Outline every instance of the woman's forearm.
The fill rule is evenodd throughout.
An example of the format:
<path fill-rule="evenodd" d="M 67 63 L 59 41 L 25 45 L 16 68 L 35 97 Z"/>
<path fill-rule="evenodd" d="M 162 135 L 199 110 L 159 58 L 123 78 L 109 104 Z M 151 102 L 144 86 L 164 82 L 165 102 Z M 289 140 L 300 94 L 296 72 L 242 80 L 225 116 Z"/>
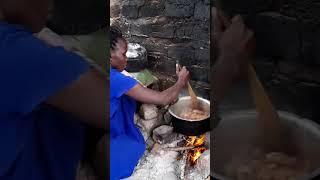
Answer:
<path fill-rule="evenodd" d="M 173 86 L 161 92 L 159 97 L 162 103 L 160 104 L 164 105 L 167 105 L 174 101 L 179 95 L 179 94 L 183 87 L 182 83 L 178 80 Z"/>

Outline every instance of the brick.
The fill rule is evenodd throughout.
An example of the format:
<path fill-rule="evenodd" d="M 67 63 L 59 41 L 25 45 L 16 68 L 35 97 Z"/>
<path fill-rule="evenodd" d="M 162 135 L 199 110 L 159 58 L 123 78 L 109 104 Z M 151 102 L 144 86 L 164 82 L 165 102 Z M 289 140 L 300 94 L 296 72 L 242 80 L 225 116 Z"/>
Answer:
<path fill-rule="evenodd" d="M 192 23 L 188 23 L 190 24 L 185 24 L 177 28 L 175 34 L 175 38 L 187 39 L 191 39 L 191 38 L 193 34 L 193 30 L 194 24 Z"/>
<path fill-rule="evenodd" d="M 291 60 L 295 61 L 299 59 L 300 53 L 300 43 L 299 24 L 297 20 L 277 13 L 264 13 L 258 15 L 254 20 L 250 22 L 250 25 L 254 31 L 257 44 L 257 51 L 259 56 L 276 57 L 281 58 L 285 60 Z"/>
<path fill-rule="evenodd" d="M 168 58 L 160 54 L 153 53 L 149 53 L 148 58 L 149 67 L 153 67 L 152 68 L 155 72 L 159 72 L 164 73 L 171 75 L 175 75 L 176 71 L 175 67 L 176 63 L 177 62 L 168 60 Z"/>
<path fill-rule="evenodd" d="M 206 68 L 198 66 L 191 66 L 189 67 L 188 68 L 190 72 L 191 78 L 191 79 L 195 81 L 209 82 L 209 74 L 210 70 L 208 66 L 208 68 Z"/>
<path fill-rule="evenodd" d="M 210 29 L 209 21 L 206 22 L 208 23 L 198 24 L 197 24 L 194 26 L 192 39 L 196 40 L 200 40 L 209 42 L 209 27 Z"/>
<path fill-rule="evenodd" d="M 252 13 L 253 14 L 261 12 L 271 11 L 275 11 L 280 9 L 279 1 L 269 0 L 245 0 L 241 1 L 237 0 L 225 0 L 220 2 L 223 10 L 230 16 L 233 16 L 237 14 L 248 14 Z"/>
<path fill-rule="evenodd" d="M 162 26 L 158 25 L 153 25 L 152 28 L 152 35 L 153 37 L 164 38 L 173 38 L 174 36 L 174 26 L 169 24 L 169 25 Z"/>
<path fill-rule="evenodd" d="M 210 9 L 209 5 L 204 3 L 205 2 L 200 1 L 196 4 L 195 8 L 194 17 L 197 19 L 209 19 L 210 17 Z"/>
<path fill-rule="evenodd" d="M 125 5 L 122 7 L 122 11 L 121 11 L 123 16 L 125 17 L 132 18 L 137 18 L 138 16 L 138 6 L 134 5 Z"/>
<path fill-rule="evenodd" d="M 151 4 L 146 5 L 141 7 L 139 11 L 139 17 L 152 17 L 162 15 L 164 10 L 164 3 L 158 2 L 159 3 L 155 2 L 152 1 Z"/>
<path fill-rule="evenodd" d="M 179 63 L 183 65 L 191 65 L 194 58 L 194 51 L 192 47 L 174 46 L 172 46 L 168 48 L 168 57 L 173 59 L 174 60 L 179 60 Z"/>
<path fill-rule="evenodd" d="M 302 32 L 302 46 L 303 62 L 301 63 L 320 65 L 320 29 L 319 25 L 317 25 L 310 23 L 304 23 L 302 27 L 303 27 Z"/>
<path fill-rule="evenodd" d="M 131 5 L 139 7 L 144 5 L 146 2 L 146 0 L 125 0 L 123 3 L 123 5 Z"/>
<path fill-rule="evenodd" d="M 180 4 L 176 4 L 166 3 L 165 6 L 165 13 L 167 16 L 176 17 L 189 17 L 193 16 L 194 8 L 194 4 L 186 4 L 188 5 Z"/>
<path fill-rule="evenodd" d="M 141 107 L 140 112 L 141 110 L 141 115 L 144 120 L 149 120 L 154 119 L 158 117 L 158 109 L 156 105 L 148 104 L 143 104 Z"/>
<path fill-rule="evenodd" d="M 195 51 L 195 57 L 194 62 L 193 64 L 205 66 L 209 66 L 210 64 L 210 51 L 209 49 L 201 48 L 196 50 Z"/>

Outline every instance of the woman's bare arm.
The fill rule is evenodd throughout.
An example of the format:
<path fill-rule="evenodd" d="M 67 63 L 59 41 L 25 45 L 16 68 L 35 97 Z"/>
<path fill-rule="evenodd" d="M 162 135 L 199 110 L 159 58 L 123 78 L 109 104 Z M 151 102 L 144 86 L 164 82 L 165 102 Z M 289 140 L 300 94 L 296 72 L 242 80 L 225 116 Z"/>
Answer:
<path fill-rule="evenodd" d="M 166 105 L 170 103 L 176 99 L 178 97 L 179 93 L 184 86 L 182 82 L 178 81 L 176 84 L 169 88 L 161 92 L 156 91 L 148 88 L 143 87 L 142 85 L 138 84 L 128 91 L 127 94 L 129 96 L 140 102 L 150 104 L 162 105 Z"/>
<path fill-rule="evenodd" d="M 107 123 L 109 118 L 109 82 L 105 76 L 99 72 L 91 68 L 88 72 L 80 76 L 80 78 L 64 89 L 53 96 L 47 99 L 47 103 L 56 107 L 66 112 L 72 113 L 74 115 L 84 122 L 95 126 L 99 128 L 110 129 L 106 126 L 110 123 Z"/>
<path fill-rule="evenodd" d="M 143 87 L 142 85 L 138 84 L 128 91 L 126 94 L 131 97 L 140 102 L 144 103 L 162 105 L 166 105 L 170 103 L 175 100 L 178 96 L 180 92 L 186 85 L 189 79 L 189 73 L 184 66 L 181 71 L 177 71 L 178 77 L 178 81 L 171 87 L 161 92 L 156 91 Z"/>

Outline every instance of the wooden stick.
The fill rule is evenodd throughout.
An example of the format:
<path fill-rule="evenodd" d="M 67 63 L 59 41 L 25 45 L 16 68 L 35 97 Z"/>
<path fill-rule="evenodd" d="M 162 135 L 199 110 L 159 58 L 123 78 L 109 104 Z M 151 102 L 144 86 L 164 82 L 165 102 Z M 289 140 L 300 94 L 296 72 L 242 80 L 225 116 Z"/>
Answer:
<path fill-rule="evenodd" d="M 177 147 L 169 148 L 165 148 L 162 150 L 171 151 L 181 151 L 190 150 L 196 148 L 193 146 L 191 147 Z"/>

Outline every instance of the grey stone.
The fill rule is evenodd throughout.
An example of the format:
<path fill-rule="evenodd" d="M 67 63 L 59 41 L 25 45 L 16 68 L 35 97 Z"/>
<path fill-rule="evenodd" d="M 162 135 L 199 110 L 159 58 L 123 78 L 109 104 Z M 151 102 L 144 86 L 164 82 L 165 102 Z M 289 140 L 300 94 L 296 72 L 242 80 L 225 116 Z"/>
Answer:
<path fill-rule="evenodd" d="M 120 15 L 121 9 L 120 11 L 120 6 L 117 4 L 116 4 L 110 7 L 110 17 L 113 18 L 121 16 Z"/>
<path fill-rule="evenodd" d="M 151 150 L 153 147 L 155 143 L 153 139 L 154 138 L 149 137 L 146 142 L 147 148 L 147 149 Z"/>
<path fill-rule="evenodd" d="M 141 107 L 141 115 L 144 120 L 152 120 L 159 117 L 157 116 L 159 115 L 157 106 L 152 104 L 143 104 Z"/>
<path fill-rule="evenodd" d="M 163 14 L 164 7 L 163 3 L 152 3 L 141 7 L 139 11 L 139 17 L 151 17 L 158 16 L 162 14 Z"/>
<path fill-rule="evenodd" d="M 210 51 L 209 49 L 201 48 L 199 50 L 198 48 L 195 52 L 195 60 L 194 64 L 205 66 L 210 66 Z"/>
<path fill-rule="evenodd" d="M 160 126 L 154 129 L 153 132 L 152 137 L 154 141 L 160 144 L 165 143 L 166 143 L 170 140 L 168 138 L 172 136 L 173 132 L 173 127 L 167 125 L 163 125 L 161 126 Z"/>
<path fill-rule="evenodd" d="M 169 125 L 172 121 L 172 116 L 169 112 L 168 110 L 165 114 L 164 112 L 164 122 Z"/>
<path fill-rule="evenodd" d="M 148 38 L 143 41 L 143 42 L 145 46 L 149 53 L 154 52 L 162 53 L 161 54 L 162 56 L 166 56 L 167 52 L 167 48 L 166 47 L 171 43 L 170 40 L 166 39 L 156 38 Z"/>
<path fill-rule="evenodd" d="M 209 67 L 205 68 L 200 66 L 192 66 L 188 68 L 190 72 L 191 78 L 192 80 L 196 81 L 209 82 L 209 74 L 210 70 Z"/>
<path fill-rule="evenodd" d="M 155 72 L 161 73 L 165 73 L 169 75 L 175 75 L 176 71 L 175 65 L 176 67 L 176 62 L 174 61 L 168 60 L 168 58 L 164 56 L 160 53 L 156 53 L 154 52 L 151 54 L 150 52 L 148 58 L 149 64 Z"/>
<path fill-rule="evenodd" d="M 303 62 L 300 63 L 304 63 L 320 65 L 320 30 L 319 25 L 317 25 L 310 23 L 303 23 L 302 36 L 302 46 Z"/>
<path fill-rule="evenodd" d="M 194 6 L 194 4 L 190 4 L 186 5 L 182 4 L 176 4 L 166 3 L 165 6 L 165 11 L 167 16 L 176 17 L 189 17 L 193 16 Z"/>
<path fill-rule="evenodd" d="M 175 36 L 176 38 L 187 39 L 191 39 L 193 34 L 193 31 L 194 23 L 185 23 L 181 26 L 176 28 Z"/>
<path fill-rule="evenodd" d="M 195 0 L 167 0 L 168 3 L 183 4 L 188 4 L 186 5 L 194 3 Z"/>
<path fill-rule="evenodd" d="M 251 26 L 255 33 L 256 38 L 258 55 L 262 56 L 271 57 L 276 57 L 281 58 L 285 60 L 291 60 L 295 61 L 299 59 L 300 53 L 300 45 L 299 24 L 297 20 L 293 18 L 287 17 L 277 13 L 262 13 L 257 16 L 252 22 L 250 22 Z"/>
<path fill-rule="evenodd" d="M 240 1 L 236 0 L 225 0 L 220 2 L 220 5 L 225 12 L 230 16 L 233 16 L 237 14 L 243 14 L 256 13 L 268 11 L 276 11 L 280 9 L 279 1 L 269 0 L 253 0 L 255 1 L 249 0 Z"/>
<path fill-rule="evenodd" d="M 200 1 L 196 4 L 195 8 L 194 17 L 197 19 L 210 19 L 210 9 L 209 5 L 204 3 L 205 2 Z"/>
<path fill-rule="evenodd" d="M 202 24 L 198 24 L 194 26 L 193 33 L 192 39 L 193 38 L 195 40 L 200 40 L 209 42 L 209 31 L 210 25 L 208 20 L 207 23 Z"/>
<path fill-rule="evenodd" d="M 149 138 L 150 137 L 152 132 L 154 129 L 155 128 L 161 125 L 162 122 L 157 118 L 149 120 L 147 120 L 141 119 L 138 123 L 142 130 L 145 140 Z"/>
<path fill-rule="evenodd" d="M 138 6 L 139 7 L 144 5 L 145 4 L 145 0 L 126 0 L 122 3 L 125 5 L 131 5 Z"/>
<path fill-rule="evenodd" d="M 134 116 L 134 122 L 137 126 L 139 124 L 137 123 L 141 120 L 140 119 L 139 115 L 135 113 Z"/>
<path fill-rule="evenodd" d="M 124 17 L 133 18 L 137 18 L 138 16 L 138 6 L 134 5 L 124 5 L 122 8 L 122 14 Z"/>
<path fill-rule="evenodd" d="M 168 47 L 168 57 L 174 59 L 179 60 L 179 63 L 182 65 L 191 65 L 191 61 L 194 59 L 194 51 L 192 47 L 188 46 L 173 45 L 170 47 Z"/>
<path fill-rule="evenodd" d="M 146 36 L 146 37 L 152 33 L 152 26 L 149 22 L 145 21 L 142 25 L 142 23 L 139 23 L 132 21 L 130 27 L 130 33 L 133 35 L 137 35 Z"/>
<path fill-rule="evenodd" d="M 159 26 L 161 25 L 153 25 L 152 28 L 152 36 L 158 38 L 156 37 L 161 38 L 173 38 L 174 36 L 174 27 L 171 25 Z"/>

